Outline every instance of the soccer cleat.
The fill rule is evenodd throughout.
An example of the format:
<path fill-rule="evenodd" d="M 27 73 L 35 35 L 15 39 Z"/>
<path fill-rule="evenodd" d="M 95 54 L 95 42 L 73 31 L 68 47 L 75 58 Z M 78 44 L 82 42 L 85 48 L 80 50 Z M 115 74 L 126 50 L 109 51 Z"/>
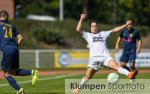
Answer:
<path fill-rule="evenodd" d="M 130 79 L 129 78 L 129 83 L 134 83 L 135 81 L 135 77 L 134 77 Z M 138 71 L 137 71 L 135 75 L 139 74 L 138 73 Z"/>
<path fill-rule="evenodd" d="M 22 87 L 18 92 L 17 90 L 17 94 L 25 94 L 24 89 Z"/>
<path fill-rule="evenodd" d="M 136 71 L 131 72 L 128 74 L 128 78 L 131 79 L 135 77 L 138 73 L 138 70 L 134 70 Z"/>
<path fill-rule="evenodd" d="M 38 81 L 38 77 L 39 71 L 37 70 L 32 70 L 32 85 L 36 85 L 36 84 Z"/>

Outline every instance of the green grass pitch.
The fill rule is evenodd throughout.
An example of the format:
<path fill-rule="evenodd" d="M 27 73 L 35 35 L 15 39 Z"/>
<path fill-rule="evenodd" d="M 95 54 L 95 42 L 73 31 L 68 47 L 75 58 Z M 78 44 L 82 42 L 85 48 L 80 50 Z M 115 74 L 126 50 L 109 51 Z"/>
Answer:
<path fill-rule="evenodd" d="M 39 76 L 39 80 L 40 79 L 37 85 L 36 86 L 32 86 L 31 83 L 31 79 L 30 75 L 29 77 L 15 77 L 18 83 L 19 82 L 20 86 L 24 88 L 26 93 L 27 94 L 65 94 L 65 79 L 80 79 L 85 75 L 83 74 L 78 74 L 76 75 L 51 75 L 43 76 Z M 0 79 L 0 94 L 16 94 L 16 91 L 8 85 L 7 81 L 4 79 Z M 137 78 L 140 79 L 150 79 L 150 74 L 148 73 L 141 73 L 143 74 L 138 74 Z M 95 74 L 93 78 L 94 79 L 106 79 L 108 74 Z M 125 76 L 121 75 L 120 74 L 120 78 L 126 78 Z"/>

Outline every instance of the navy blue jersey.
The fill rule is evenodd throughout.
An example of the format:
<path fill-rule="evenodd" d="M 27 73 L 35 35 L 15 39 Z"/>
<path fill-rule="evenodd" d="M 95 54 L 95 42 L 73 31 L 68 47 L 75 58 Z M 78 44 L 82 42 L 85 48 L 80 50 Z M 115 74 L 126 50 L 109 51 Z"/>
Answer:
<path fill-rule="evenodd" d="M 19 33 L 17 32 L 16 28 L 7 21 L 5 20 L 0 20 L 0 50 L 2 51 L 3 55 L 2 61 L 1 62 L 1 66 L 2 70 L 6 71 L 15 69 L 19 69 L 19 51 L 17 46 L 16 39 L 15 39 Z"/>
<path fill-rule="evenodd" d="M 17 46 L 15 38 L 19 33 L 17 32 L 16 28 L 7 21 L 5 20 L 0 20 L 0 49 L 2 50 L 4 46 L 9 45 L 13 46 Z"/>
<path fill-rule="evenodd" d="M 124 44 L 124 50 L 127 51 L 132 51 L 130 50 L 135 51 L 136 51 L 136 43 L 137 39 L 139 42 L 141 39 L 141 35 L 140 37 L 139 31 L 138 33 L 135 29 L 131 29 L 130 31 L 127 29 L 126 29 L 122 30 L 122 32 L 120 34 L 120 38 L 123 38 Z"/>

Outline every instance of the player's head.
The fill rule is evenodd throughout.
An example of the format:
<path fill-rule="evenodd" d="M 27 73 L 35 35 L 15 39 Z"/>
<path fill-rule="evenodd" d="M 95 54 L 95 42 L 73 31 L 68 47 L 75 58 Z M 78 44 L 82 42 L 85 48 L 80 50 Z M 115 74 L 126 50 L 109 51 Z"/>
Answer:
<path fill-rule="evenodd" d="M 3 10 L 4 11 L 0 11 L 0 20 L 8 20 L 9 19 L 9 15 L 7 11 Z"/>
<path fill-rule="evenodd" d="M 92 33 L 97 33 L 97 21 L 95 20 L 91 20 L 89 23 L 90 29 Z"/>
<path fill-rule="evenodd" d="M 133 24 L 132 20 L 128 20 L 125 22 L 131 21 L 131 22 L 127 27 L 127 29 L 132 29 L 133 25 Z"/>

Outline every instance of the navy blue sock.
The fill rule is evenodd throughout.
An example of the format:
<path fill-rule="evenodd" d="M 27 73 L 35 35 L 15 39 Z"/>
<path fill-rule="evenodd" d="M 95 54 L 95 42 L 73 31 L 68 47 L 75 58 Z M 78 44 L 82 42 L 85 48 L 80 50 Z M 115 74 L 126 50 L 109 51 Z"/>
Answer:
<path fill-rule="evenodd" d="M 8 76 L 7 78 L 6 76 L 6 79 L 12 87 L 18 91 L 20 90 L 20 86 L 16 83 L 16 81 L 12 76 Z"/>
<path fill-rule="evenodd" d="M 135 67 L 131 67 L 131 70 L 134 71 L 137 69 Z"/>
<path fill-rule="evenodd" d="M 19 76 L 24 76 L 31 75 L 32 74 L 32 70 L 29 70 L 19 69 L 17 70 L 16 71 L 16 75 Z"/>
<path fill-rule="evenodd" d="M 130 72 L 131 72 L 131 69 L 128 67 L 126 66 L 122 67 L 126 69 Z"/>

